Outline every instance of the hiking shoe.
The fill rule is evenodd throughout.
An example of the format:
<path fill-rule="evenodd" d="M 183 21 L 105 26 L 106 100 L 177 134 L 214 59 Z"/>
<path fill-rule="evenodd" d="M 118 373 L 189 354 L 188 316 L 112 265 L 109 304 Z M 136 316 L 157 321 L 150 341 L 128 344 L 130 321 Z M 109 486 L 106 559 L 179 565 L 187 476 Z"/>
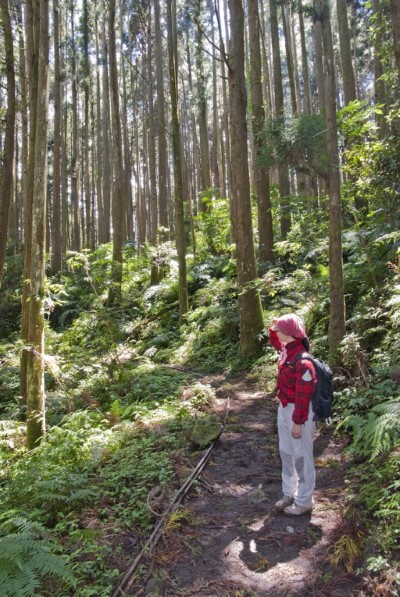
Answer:
<path fill-rule="evenodd" d="M 292 496 L 283 496 L 280 500 L 276 502 L 275 507 L 276 511 L 284 511 L 286 507 L 290 506 L 293 503 L 294 499 Z"/>
<path fill-rule="evenodd" d="M 307 507 L 298 505 L 294 503 L 293 503 L 287 507 L 283 510 L 286 515 L 293 516 L 299 516 L 308 513 L 312 511 L 312 506 Z"/>

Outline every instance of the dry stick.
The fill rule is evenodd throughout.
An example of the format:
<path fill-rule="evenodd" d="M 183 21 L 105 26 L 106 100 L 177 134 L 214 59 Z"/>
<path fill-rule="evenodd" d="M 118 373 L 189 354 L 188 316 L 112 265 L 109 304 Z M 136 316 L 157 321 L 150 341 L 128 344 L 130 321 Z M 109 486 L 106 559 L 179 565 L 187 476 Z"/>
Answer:
<path fill-rule="evenodd" d="M 163 523 L 167 515 L 175 511 L 189 490 L 193 483 L 205 467 L 212 452 L 217 442 L 213 442 L 203 457 L 178 491 L 174 499 L 162 515 L 160 519 L 157 523 L 152 533 L 139 554 L 131 565 L 118 585 L 112 592 L 111 597 L 123 597 L 130 588 L 134 581 L 134 574 L 143 557 L 148 549 L 151 551 L 156 545 L 163 532 Z M 225 427 L 228 416 L 230 404 L 228 398 L 226 406 L 226 410 L 224 419 L 223 428 Z"/>
<path fill-rule="evenodd" d="M 111 595 L 111 597 L 123 597 L 130 588 L 134 580 L 133 575 L 147 550 L 152 550 L 156 545 L 163 532 L 163 528 L 164 520 L 167 515 L 175 511 L 195 480 L 202 471 L 206 464 L 215 446 L 215 442 L 213 442 L 201 460 L 191 474 L 186 480 L 171 503 L 167 508 L 155 527 L 152 533 L 143 548 Z"/>

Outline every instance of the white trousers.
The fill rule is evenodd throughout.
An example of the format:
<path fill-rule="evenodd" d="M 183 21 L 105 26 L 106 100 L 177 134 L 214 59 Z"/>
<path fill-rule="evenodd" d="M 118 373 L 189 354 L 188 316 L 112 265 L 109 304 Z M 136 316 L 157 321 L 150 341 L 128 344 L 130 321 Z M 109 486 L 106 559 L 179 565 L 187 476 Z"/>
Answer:
<path fill-rule="evenodd" d="M 284 409 L 281 402 L 278 409 L 278 422 L 279 450 L 282 463 L 282 485 L 283 495 L 294 497 L 295 503 L 300 506 L 309 507 L 313 506 L 313 493 L 315 485 L 315 469 L 313 455 L 313 438 L 315 427 L 313 416 L 311 402 L 308 420 L 301 426 L 302 434 L 299 439 L 294 439 L 291 434 L 293 423 L 292 417 L 294 409 L 294 404 L 288 404 Z"/>

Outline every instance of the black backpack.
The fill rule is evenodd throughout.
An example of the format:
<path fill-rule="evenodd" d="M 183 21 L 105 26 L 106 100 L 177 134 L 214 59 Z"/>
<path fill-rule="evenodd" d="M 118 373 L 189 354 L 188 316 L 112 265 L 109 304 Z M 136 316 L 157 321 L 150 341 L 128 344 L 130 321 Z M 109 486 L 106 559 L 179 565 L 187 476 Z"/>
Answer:
<path fill-rule="evenodd" d="M 308 360 L 313 363 L 316 371 L 317 381 L 314 392 L 311 398 L 314 420 L 324 420 L 327 424 L 331 424 L 333 393 L 333 374 L 329 366 L 323 361 L 306 353 L 303 353 L 296 356 L 293 361 L 286 363 L 290 366 L 294 367 L 299 360 Z"/>

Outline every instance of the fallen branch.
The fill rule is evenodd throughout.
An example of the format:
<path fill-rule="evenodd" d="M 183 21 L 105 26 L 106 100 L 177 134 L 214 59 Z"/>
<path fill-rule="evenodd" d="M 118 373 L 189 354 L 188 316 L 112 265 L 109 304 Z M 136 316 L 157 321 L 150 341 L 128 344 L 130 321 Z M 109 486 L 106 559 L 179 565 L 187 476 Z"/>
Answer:
<path fill-rule="evenodd" d="M 183 499 L 196 479 L 200 474 L 206 465 L 211 454 L 215 446 L 215 442 L 213 442 L 208 449 L 200 461 L 181 487 L 173 500 L 162 515 L 162 516 L 155 526 L 154 530 L 146 542 L 143 548 L 127 571 L 122 579 L 113 591 L 110 597 L 123 597 L 130 588 L 134 580 L 134 575 L 142 559 L 147 551 L 151 552 L 156 545 L 163 532 L 165 518 L 170 514 L 176 510 Z"/>

